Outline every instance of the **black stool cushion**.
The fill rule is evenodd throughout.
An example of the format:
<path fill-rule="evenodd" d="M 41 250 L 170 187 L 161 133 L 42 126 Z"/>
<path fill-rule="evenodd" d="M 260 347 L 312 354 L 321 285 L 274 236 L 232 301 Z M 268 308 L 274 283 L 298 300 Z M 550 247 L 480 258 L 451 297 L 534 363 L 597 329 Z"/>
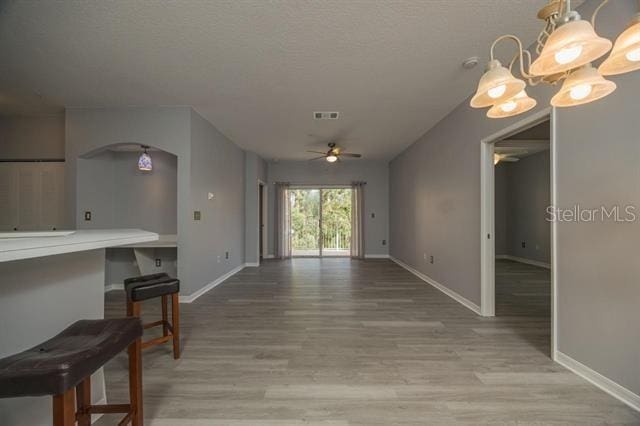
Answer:
<path fill-rule="evenodd" d="M 160 278 L 169 278 L 169 274 L 163 272 L 162 273 L 158 273 L 140 276 L 125 279 L 124 283 L 125 287 L 131 284 L 144 282 L 149 281 L 156 280 Z"/>
<path fill-rule="evenodd" d="M 142 335 L 143 331 L 141 320 L 137 318 L 124 318 L 104 320 L 82 320 L 76 322 L 54 337 L 43 343 L 25 351 L 0 360 L 0 398 L 49 395 L 61 394 L 78 384 L 96 371 L 117 354 L 121 352 Z"/>
<path fill-rule="evenodd" d="M 142 301 L 170 294 L 178 293 L 180 288 L 180 280 L 166 276 L 160 276 L 160 277 L 139 281 L 125 281 L 125 288 L 128 299 L 135 302 Z"/>

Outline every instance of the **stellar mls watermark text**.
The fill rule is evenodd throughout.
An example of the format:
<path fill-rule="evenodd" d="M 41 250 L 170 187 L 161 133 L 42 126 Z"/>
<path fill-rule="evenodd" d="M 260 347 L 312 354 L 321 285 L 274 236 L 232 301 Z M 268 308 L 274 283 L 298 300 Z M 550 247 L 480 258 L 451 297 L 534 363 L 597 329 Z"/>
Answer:
<path fill-rule="evenodd" d="M 570 208 L 560 208 L 553 206 L 548 206 L 546 210 L 547 215 L 546 220 L 550 222 L 571 222 L 584 223 L 603 222 L 626 223 L 636 222 L 638 219 L 637 208 L 633 205 L 628 205 L 622 206 L 618 205 L 610 206 L 601 206 L 594 208 L 584 208 L 578 204 Z"/>

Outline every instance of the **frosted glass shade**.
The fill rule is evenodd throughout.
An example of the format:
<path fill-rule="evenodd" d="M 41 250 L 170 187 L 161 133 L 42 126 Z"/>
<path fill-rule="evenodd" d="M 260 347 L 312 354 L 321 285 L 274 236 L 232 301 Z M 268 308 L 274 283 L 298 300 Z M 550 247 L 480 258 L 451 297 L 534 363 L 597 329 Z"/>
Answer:
<path fill-rule="evenodd" d="M 145 151 L 140 156 L 138 160 L 138 169 L 142 171 L 152 171 L 153 167 L 152 160 L 149 154 Z"/>
<path fill-rule="evenodd" d="M 537 101 L 527 95 L 526 91 L 523 90 L 513 98 L 499 104 L 497 104 L 488 110 L 487 117 L 492 118 L 504 118 L 514 116 L 528 111 L 535 107 L 537 103 Z"/>
<path fill-rule="evenodd" d="M 634 71 L 640 69 L 640 15 L 636 17 L 629 27 L 617 38 L 610 56 L 600 65 L 599 70 L 602 75 L 615 75 Z"/>
<path fill-rule="evenodd" d="M 500 62 L 496 60 L 491 60 L 488 65 L 486 73 L 480 79 L 476 93 L 471 100 L 470 105 L 475 108 L 481 108 L 490 106 L 505 101 L 514 97 L 526 87 L 526 83 L 522 80 L 515 78 L 509 69 L 502 66 Z"/>
<path fill-rule="evenodd" d="M 326 157 L 326 161 L 332 163 L 337 161 L 338 157 L 332 154 Z"/>
<path fill-rule="evenodd" d="M 580 68 L 573 72 L 568 76 L 559 92 L 551 99 L 551 104 L 556 107 L 569 107 L 589 103 L 602 98 L 613 92 L 616 88 L 616 84 L 603 78 L 594 67 L 589 64 Z"/>
<path fill-rule="evenodd" d="M 598 36 L 590 23 L 582 20 L 577 20 L 566 23 L 555 30 L 548 39 L 539 57 L 531 64 L 530 73 L 537 76 L 542 76 L 565 72 L 589 63 L 606 54 L 611 48 L 612 44 L 610 40 Z"/>

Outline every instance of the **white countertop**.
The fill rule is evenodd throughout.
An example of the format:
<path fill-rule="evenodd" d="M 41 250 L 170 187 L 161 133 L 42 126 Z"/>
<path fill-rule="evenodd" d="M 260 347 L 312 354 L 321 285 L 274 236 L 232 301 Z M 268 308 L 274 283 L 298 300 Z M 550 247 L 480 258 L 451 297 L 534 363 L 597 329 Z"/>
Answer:
<path fill-rule="evenodd" d="M 124 245 L 117 248 L 173 248 L 177 247 L 177 234 L 159 234 L 159 238 L 155 241 L 138 243 Z"/>
<path fill-rule="evenodd" d="M 6 238 L 0 239 L 0 262 L 4 262 L 76 252 L 133 244 L 155 241 L 159 238 L 158 234 L 137 229 L 107 229 L 103 230 L 78 230 L 67 236 L 18 238 Z"/>

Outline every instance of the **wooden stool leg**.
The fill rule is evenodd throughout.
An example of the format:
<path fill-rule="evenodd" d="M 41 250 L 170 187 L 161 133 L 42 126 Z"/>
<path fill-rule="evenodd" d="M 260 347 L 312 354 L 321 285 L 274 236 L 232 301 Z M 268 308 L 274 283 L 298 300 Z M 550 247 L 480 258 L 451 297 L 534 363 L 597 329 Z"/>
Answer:
<path fill-rule="evenodd" d="M 166 295 L 161 296 L 162 311 L 163 329 L 163 336 L 168 336 L 168 330 L 167 326 L 168 318 L 168 309 L 167 305 L 168 301 L 168 297 Z"/>
<path fill-rule="evenodd" d="M 87 411 L 91 404 L 91 382 L 90 377 L 88 377 L 76 386 L 76 393 L 77 407 L 76 409 L 78 413 L 77 422 L 78 420 L 78 426 L 91 426 L 91 416 Z"/>
<path fill-rule="evenodd" d="M 128 347 L 129 369 L 129 393 L 131 408 L 133 413 L 132 418 L 132 426 L 143 426 L 143 408 L 142 385 L 142 373 L 141 350 L 141 339 L 139 338 Z M 139 312 L 139 305 L 135 302 L 133 306 L 135 312 L 136 304 Z"/>
<path fill-rule="evenodd" d="M 140 318 L 141 316 L 141 306 L 140 302 L 128 302 L 128 311 L 130 310 L 130 313 L 128 312 L 128 316 L 132 316 Z"/>
<path fill-rule="evenodd" d="M 180 342 L 179 309 L 179 294 L 175 292 L 172 296 L 172 327 L 173 343 L 174 359 L 179 359 L 180 355 Z"/>
<path fill-rule="evenodd" d="M 75 426 L 75 391 L 73 387 L 63 394 L 55 395 L 53 397 L 53 426 Z"/>

